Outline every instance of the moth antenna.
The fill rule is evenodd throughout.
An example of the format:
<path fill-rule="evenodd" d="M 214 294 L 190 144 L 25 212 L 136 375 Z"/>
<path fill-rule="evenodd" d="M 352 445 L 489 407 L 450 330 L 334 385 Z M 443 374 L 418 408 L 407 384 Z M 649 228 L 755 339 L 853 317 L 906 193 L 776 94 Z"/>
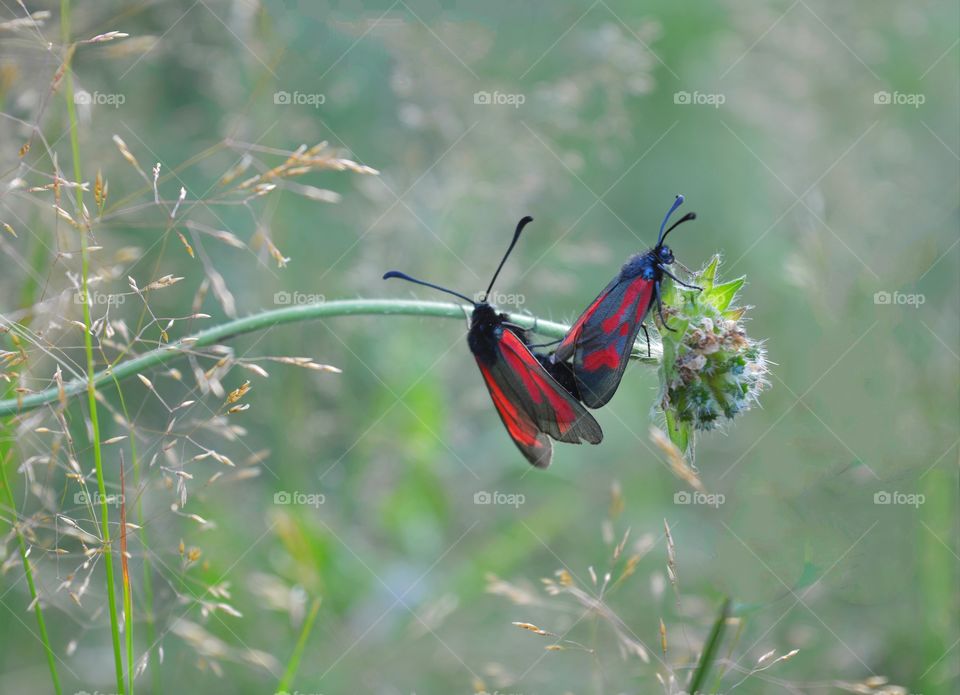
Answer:
<path fill-rule="evenodd" d="M 484 294 L 483 301 L 485 301 L 491 290 L 504 264 L 515 246 L 524 227 L 534 219 L 530 216 L 525 216 L 518 223 L 511 242 L 508 248 L 494 274 L 487 289 Z"/>
<path fill-rule="evenodd" d="M 402 272 L 392 270 L 385 273 L 382 278 L 383 280 L 394 278 L 402 279 L 412 283 L 417 284 L 438 290 L 445 293 L 458 297 L 476 307 L 478 303 L 462 294 L 444 287 L 414 278 Z"/>
<path fill-rule="evenodd" d="M 682 194 L 678 194 L 675 199 L 672 205 L 666 214 L 661 224 L 657 244 L 658 247 L 661 243 L 665 234 L 664 229 L 670 217 L 683 203 L 685 199 Z"/>
<path fill-rule="evenodd" d="M 658 246 L 662 244 L 668 234 L 675 228 L 685 222 L 691 221 L 696 219 L 697 217 L 696 213 L 690 212 L 685 215 L 668 228 L 662 235 Z"/>

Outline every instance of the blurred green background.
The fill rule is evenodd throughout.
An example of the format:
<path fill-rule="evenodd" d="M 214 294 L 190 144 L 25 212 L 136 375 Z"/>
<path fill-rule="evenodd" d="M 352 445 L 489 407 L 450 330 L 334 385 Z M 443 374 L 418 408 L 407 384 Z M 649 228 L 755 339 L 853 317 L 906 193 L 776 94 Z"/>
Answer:
<path fill-rule="evenodd" d="M 557 446 L 551 469 L 532 472 L 504 433 L 466 347 L 464 322 L 389 316 L 341 318 L 283 326 L 230 341 L 238 356 L 303 355 L 344 370 L 338 375 L 267 362 L 268 379 L 234 368 L 222 381 L 228 391 L 250 378 L 249 411 L 228 417 L 244 434 L 197 424 L 194 438 L 237 461 L 241 473 L 193 457 L 196 447 L 161 448 L 169 414 L 135 379 L 124 384 L 144 467 L 143 508 L 150 551 L 131 538 L 136 652 L 151 659 L 137 692 L 273 693 L 294 648 L 307 605 L 323 600 L 294 685 L 301 693 L 599 693 L 663 691 L 654 674 L 674 672 L 681 691 L 724 595 L 733 597 L 739 618 L 721 655 L 730 659 L 719 692 L 822 692 L 878 675 L 923 694 L 955 692 L 960 675 L 958 567 L 958 9 L 956 3 L 718 2 L 469 3 L 426 0 L 315 2 L 75 2 L 72 35 L 79 40 L 116 29 L 130 39 L 79 47 L 73 61 L 77 89 L 124 99 L 78 106 L 84 181 L 103 169 L 115 213 L 96 226 L 96 269 L 113 268 L 101 291 L 128 292 L 127 274 L 143 285 L 167 273 L 186 279 L 149 299 L 156 316 L 185 316 L 208 271 L 187 253 L 146 187 L 110 139 L 119 134 L 147 171 L 159 160 L 167 200 L 185 186 L 190 220 L 235 234 L 247 249 L 203 237 L 201 256 L 222 275 L 241 316 L 276 307 L 275 293 L 440 299 L 427 289 L 379 281 L 384 270 L 398 268 L 471 295 L 484 287 L 520 216 L 536 218 L 498 280 L 498 292 L 520 297 L 519 309 L 559 322 L 574 319 L 630 254 L 646 249 L 676 192 L 699 217 L 671 237 L 677 260 L 694 270 L 720 252 L 724 278 L 745 274 L 750 336 L 765 340 L 773 370 L 760 406 L 698 443 L 696 462 L 707 490 L 724 496 L 718 507 L 674 503 L 683 486 L 647 437 L 658 386 L 654 369 L 633 364 L 611 404 L 595 414 L 606 434 L 600 447 Z M 19 234 L 0 237 L 0 314 L 21 321 L 27 305 L 67 288 L 79 259 L 56 254 L 79 247 L 50 211 L 51 198 L 7 188 L 14 176 L 42 186 L 53 164 L 37 142 L 20 166 L 17 152 L 35 122 L 65 171 L 72 171 L 63 94 L 47 95 L 62 57 L 56 3 L 26 3 L 30 10 L 51 10 L 43 27 L 0 32 L 3 195 L 0 214 Z M 51 414 L 9 430 L 19 515 L 40 514 L 34 559 L 65 692 L 114 690 L 101 567 L 79 606 L 57 586 L 83 562 L 79 548 L 56 557 L 53 510 L 84 519 L 62 453 L 49 462 Z M 196 204 L 246 152 L 272 167 L 298 146 L 324 141 L 381 175 L 323 171 L 301 181 L 342 195 L 330 205 L 283 188 L 243 205 Z M 4 692 L 44 692 L 51 687 L 13 537 L 8 534 L 0 605 L 0 671 Z M 603 579 L 614 545 L 629 527 L 628 553 L 642 554 L 635 573 L 610 595 L 609 604 L 651 657 L 621 656 L 611 628 L 568 599 L 545 595 L 539 579 L 564 568 L 594 592 L 589 566 Z M 67 302 L 34 313 L 32 326 L 75 357 L 77 307 Z M 183 384 L 156 370 L 147 374 L 171 405 L 191 396 L 191 365 L 183 361 Z M 81 398 L 68 410 L 82 469 L 93 468 Z M 490 573 L 530 590 L 536 601 L 520 606 L 486 591 Z M 525 620 L 596 650 L 547 652 L 548 639 L 514 627 Z M 33 344 L 26 385 L 46 387 L 56 364 Z M 151 564 L 158 645 L 147 640 L 143 558 Z M 800 653 L 738 684 L 762 653 Z M 474 504 L 481 490 L 524 496 L 519 506 Z M 664 518 L 675 542 L 677 588 L 668 582 Z M 275 504 L 277 493 L 324 495 L 322 505 Z M 173 511 L 180 469 L 192 473 L 184 512 Z M 225 319 L 223 305 L 208 293 L 203 326 Z M 107 479 L 116 487 L 120 444 L 106 450 Z M 279 269 L 261 244 L 266 232 L 290 263 Z M 242 615 L 203 610 L 197 599 L 228 602 Z M 114 313 L 135 323 L 143 306 L 131 299 Z M 619 485 L 625 508 L 611 520 L 611 487 Z M 180 541 L 203 555 L 184 569 Z M 107 415 L 103 438 L 129 433 Z M 125 246 L 144 250 L 135 263 L 116 259 Z M 16 3 L 3 3 L 3 21 L 24 15 Z M 249 649 L 273 655 L 265 667 L 251 662 Z M 667 657 L 660 650 L 660 619 L 667 629 Z M 224 399 L 199 395 L 215 410 Z"/>

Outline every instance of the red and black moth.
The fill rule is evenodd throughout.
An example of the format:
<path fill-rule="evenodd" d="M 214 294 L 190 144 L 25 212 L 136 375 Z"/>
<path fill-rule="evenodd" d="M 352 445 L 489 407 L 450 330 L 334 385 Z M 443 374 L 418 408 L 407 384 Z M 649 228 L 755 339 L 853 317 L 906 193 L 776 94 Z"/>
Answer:
<path fill-rule="evenodd" d="M 650 345 L 644 321 L 655 300 L 661 324 L 669 330 L 663 315 L 661 299 L 661 284 L 665 274 L 684 287 L 701 289 L 682 282 L 666 268 L 674 262 L 673 252 L 664 243 L 666 236 L 679 225 L 696 218 L 696 213 L 688 213 L 666 229 L 666 225 L 671 216 L 684 201 L 683 195 L 678 195 L 663 220 L 656 245 L 647 251 L 633 256 L 624 264 L 619 273 L 579 317 L 551 356 L 553 363 L 566 364 L 571 359 L 578 397 L 590 408 L 602 408 L 612 397 L 620 383 L 639 331 L 643 329 Z"/>
<path fill-rule="evenodd" d="M 603 435 L 599 425 L 570 389 L 575 389 L 575 381 L 569 365 L 553 363 L 548 356 L 533 353 L 523 328 L 509 322 L 507 315 L 498 311 L 486 301 L 499 273 L 518 240 L 522 230 L 533 219 L 528 216 L 518 222 L 513 238 L 481 300 L 477 302 L 459 293 L 437 285 L 419 280 L 398 271 L 384 273 L 383 279 L 399 278 L 453 295 L 473 305 L 468 336 L 468 345 L 476 361 L 501 420 L 516 445 L 531 464 L 542 469 L 550 465 L 552 457 L 552 439 L 569 443 L 600 443 Z"/>

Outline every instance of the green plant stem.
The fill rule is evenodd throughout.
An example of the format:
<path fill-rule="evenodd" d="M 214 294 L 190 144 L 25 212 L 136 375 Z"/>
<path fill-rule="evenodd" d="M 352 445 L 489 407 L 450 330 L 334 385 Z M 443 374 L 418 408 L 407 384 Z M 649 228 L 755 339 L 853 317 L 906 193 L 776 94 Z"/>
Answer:
<path fill-rule="evenodd" d="M 28 550 L 26 541 L 16 521 L 16 506 L 12 490 L 9 484 L 6 472 L 6 459 L 0 459 L 0 484 L 4 491 L 3 500 L 14 515 L 13 527 L 18 540 L 21 558 L 37 622 L 41 640 L 44 646 L 54 690 L 57 695 L 62 693 L 56 666 L 55 655 L 50 642 L 33 576 L 31 564 L 28 557 Z"/>
<path fill-rule="evenodd" d="M 114 379 L 122 412 L 128 427 L 134 479 L 133 486 L 136 496 L 136 512 L 139 540 L 146 552 L 142 560 L 143 570 L 143 591 L 146 608 L 146 622 L 147 642 L 151 645 L 156 644 L 156 638 L 149 545 L 146 527 L 143 516 L 142 497 L 139 492 L 140 488 L 140 461 L 137 450 L 135 431 L 126 405 L 124 396 L 118 380 Z M 132 597 L 125 590 L 124 603 L 130 605 L 126 627 L 129 695 L 133 695 L 134 688 L 135 666 L 133 651 Z M 154 692 L 162 692 L 159 675 L 159 668 L 150 668 Z M 124 500 L 127 494 L 124 490 Z"/>
<path fill-rule="evenodd" d="M 322 601 L 318 598 L 313 601 L 309 612 L 304 622 L 299 637 L 284 674 L 277 688 L 277 693 L 287 692 L 289 689 L 295 677 L 310 634 Z"/>
<path fill-rule="evenodd" d="M 106 584 L 118 693 L 124 695 L 125 689 L 119 625 L 117 612 L 112 548 L 109 527 L 109 514 L 102 458 L 100 430 L 96 398 L 94 355 L 91 331 L 92 320 L 88 298 L 89 255 L 88 244 L 88 221 L 84 212 L 82 188 L 78 186 L 76 190 L 78 216 L 84 222 L 81 231 L 81 289 L 83 300 L 84 343 L 87 375 L 86 383 L 93 441 L 94 460 L 101 506 L 101 521 Z M 61 0 L 61 36 L 67 55 L 64 74 L 66 87 L 64 91 L 68 114 L 74 179 L 78 184 L 82 181 L 82 174 L 71 62 L 72 48 L 70 44 L 70 0 Z"/>
<path fill-rule="evenodd" d="M 957 563 L 945 551 L 943 542 L 937 534 L 939 528 L 946 529 L 945 521 L 958 519 L 956 474 L 944 467 L 929 470 L 921 476 L 920 482 L 925 501 L 918 511 L 921 525 L 916 528 L 917 567 L 920 591 L 919 611 L 922 611 L 923 637 L 919 643 L 930 666 L 921 676 L 917 685 L 924 688 L 917 692 L 936 693 L 950 678 L 949 652 L 956 635 L 956 617 L 959 603 L 956 589 L 958 585 Z"/>
<path fill-rule="evenodd" d="M 150 351 L 97 373 L 89 382 L 91 389 L 124 379 L 203 347 L 213 345 L 230 338 L 283 324 L 335 317 L 365 315 L 401 315 L 461 319 L 469 319 L 470 307 L 453 303 L 430 302 L 411 300 L 360 299 L 334 301 L 285 307 L 256 314 L 217 325 Z M 61 393 L 57 386 L 24 396 L 0 401 L 0 417 L 26 412 L 58 400 Z M 526 314 L 508 314 L 510 322 L 539 335 L 551 338 L 562 338 L 570 328 L 566 325 L 542 320 Z M 641 363 L 658 365 L 660 354 L 656 344 L 651 357 L 646 356 L 646 342 L 641 338 L 634 347 L 634 355 Z M 66 397 L 75 396 L 87 388 L 88 380 L 72 380 L 63 384 L 63 391 Z M 17 330 L 16 324 L 7 326 L 12 332 Z"/>
<path fill-rule="evenodd" d="M 28 584 L 41 641 L 44 646 L 54 692 L 58 695 L 62 694 L 56 663 L 56 658 L 49 639 L 42 608 L 37 592 L 31 564 L 28 559 L 29 550 L 17 520 L 14 492 L 8 481 L 6 467 L 13 459 L 12 444 L 15 439 L 12 433 L 12 423 L 8 422 L 0 423 L 0 432 L 4 441 L 0 442 L 0 480 L 4 493 L 3 497 L 12 514 L 11 529 L 17 537 L 25 576 Z M 39 285 L 34 278 L 40 276 L 44 271 L 45 251 L 47 247 L 38 236 L 34 233 L 31 265 L 37 273 L 28 275 L 21 292 L 21 306 L 30 308 L 34 303 L 39 290 Z M 16 381 L 10 381 L 2 392 L 6 398 L 15 393 Z M 31 321 L 28 316 L 24 323 Z"/>

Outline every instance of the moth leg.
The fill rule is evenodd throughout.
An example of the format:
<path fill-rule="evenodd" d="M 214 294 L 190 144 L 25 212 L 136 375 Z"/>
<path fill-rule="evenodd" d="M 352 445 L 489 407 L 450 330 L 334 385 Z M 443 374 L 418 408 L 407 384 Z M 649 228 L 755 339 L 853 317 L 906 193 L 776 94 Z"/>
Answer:
<path fill-rule="evenodd" d="M 645 335 L 647 346 L 647 354 L 648 358 L 651 357 L 651 350 L 650 339 L 648 331 L 645 323 L 641 322 L 640 327 L 643 331 Z"/>
<path fill-rule="evenodd" d="M 528 345 L 531 349 L 545 347 L 556 344 L 562 341 L 563 337 L 552 341 L 541 343 L 532 344 Z M 527 331 L 530 333 L 537 333 L 539 317 L 533 315 L 533 326 Z"/>
<path fill-rule="evenodd" d="M 532 344 L 528 347 L 535 348 L 546 347 L 560 342 L 564 339 L 560 338 L 555 340 L 543 343 Z"/>
<path fill-rule="evenodd" d="M 661 294 L 661 283 L 658 279 L 655 284 L 655 292 L 659 317 L 664 328 L 676 333 L 676 329 L 669 327 L 663 314 Z"/>

